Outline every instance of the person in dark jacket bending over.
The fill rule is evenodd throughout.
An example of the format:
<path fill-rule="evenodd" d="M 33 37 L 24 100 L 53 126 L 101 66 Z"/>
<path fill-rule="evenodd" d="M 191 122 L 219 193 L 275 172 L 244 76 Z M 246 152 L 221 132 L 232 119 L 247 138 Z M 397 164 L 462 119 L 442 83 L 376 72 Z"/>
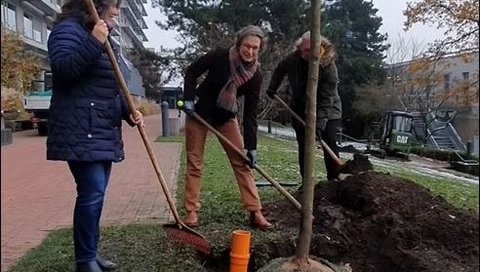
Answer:
<path fill-rule="evenodd" d="M 53 80 L 53 94 L 51 100 L 48 128 L 47 149 L 47 159 L 66 161 L 75 181 L 77 193 L 73 218 L 73 235 L 76 266 L 78 272 L 99 272 L 113 269 L 115 264 L 98 256 L 99 224 L 106 188 L 109 180 L 112 162 L 121 162 L 124 158 L 122 135 L 122 119 L 127 121 L 131 126 L 138 125 L 143 126 L 143 116 L 138 110 L 134 117 L 129 113 L 125 100 L 117 84 L 113 68 L 103 45 L 109 38 L 108 34 L 114 23 L 113 18 L 119 14 L 120 0 L 94 0 L 95 5 L 101 20 L 96 24 L 89 14 L 85 0 L 70 0 L 65 2 L 48 39 L 48 50 Z"/>
<path fill-rule="evenodd" d="M 336 65 L 334 61 L 336 57 L 336 52 L 331 42 L 324 37 L 321 37 L 320 66 L 317 93 L 317 117 L 316 128 L 322 138 L 332 150 L 338 156 L 337 146 L 335 141 L 337 128 L 341 125 L 342 109 L 341 102 L 337 87 L 338 81 L 338 74 Z M 295 42 L 295 50 L 287 55 L 277 66 L 274 71 L 266 94 L 273 99 L 286 74 L 287 75 L 290 87 L 290 108 L 296 113 L 305 121 L 306 99 L 306 90 L 308 77 L 308 68 L 310 56 L 310 32 L 306 32 Z M 304 158 L 305 136 L 305 127 L 294 118 L 292 116 L 292 125 L 296 133 L 296 137 L 298 145 L 298 157 L 301 176 L 304 177 Z M 337 179 L 337 165 L 324 149 L 325 164 L 327 171 L 327 180 Z"/>
<path fill-rule="evenodd" d="M 243 204 L 246 210 L 250 212 L 250 226 L 260 229 L 268 229 L 272 226 L 264 217 L 261 211 L 261 204 L 251 171 L 256 162 L 257 130 L 257 108 L 262 80 L 258 59 L 258 55 L 264 44 L 264 33 L 259 27 L 251 25 L 243 28 L 238 32 L 235 45 L 228 49 L 217 49 L 209 52 L 191 64 L 186 71 L 184 87 L 184 108 L 188 115 L 195 112 L 203 118 L 240 149 L 246 149 L 249 160 L 247 162 L 229 146 L 222 143 L 224 149 L 229 159 L 237 181 Z M 185 127 L 187 162 L 184 205 L 187 213 L 185 223 L 192 228 L 198 226 L 200 205 L 199 198 L 203 163 L 204 147 L 208 129 L 192 117 L 187 115 Z M 237 100 L 239 96 L 245 96 L 243 120 L 244 136 L 242 137 L 236 117 L 237 110 Z M 207 74 L 203 82 L 197 87 L 197 79 L 205 73 Z"/>

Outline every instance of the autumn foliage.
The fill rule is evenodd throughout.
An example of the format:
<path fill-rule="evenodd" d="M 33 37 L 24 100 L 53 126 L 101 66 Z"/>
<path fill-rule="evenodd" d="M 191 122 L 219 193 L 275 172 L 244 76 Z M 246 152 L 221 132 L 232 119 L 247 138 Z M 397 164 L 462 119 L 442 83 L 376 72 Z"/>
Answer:
<path fill-rule="evenodd" d="M 479 0 L 425 0 L 421 1 L 416 1 L 408 3 L 407 8 L 404 14 L 408 18 L 404 24 L 407 31 L 410 28 L 415 24 L 419 23 L 433 25 L 440 29 L 444 30 L 445 39 L 438 41 L 435 45 L 437 48 L 442 47 L 447 51 L 459 51 L 466 48 L 474 49 L 478 49 L 479 41 L 479 28 L 480 24 L 479 17 Z"/>
<path fill-rule="evenodd" d="M 17 91 L 12 88 L 6 88 L 2 86 L 1 89 L 1 109 L 4 111 L 16 110 L 20 110 L 23 108 L 22 99 L 23 98 L 21 93 Z"/>
<path fill-rule="evenodd" d="M 40 59 L 31 53 L 25 50 L 24 48 L 22 39 L 15 33 L 7 29 L 2 26 L 1 35 L 1 43 L 2 47 L 1 54 L 1 87 L 12 88 L 22 94 L 28 93 L 32 85 L 32 81 L 40 70 Z"/>
<path fill-rule="evenodd" d="M 478 88 L 478 71 L 473 72 L 470 78 L 466 79 L 460 78 L 445 78 L 448 73 L 455 65 L 455 60 L 460 63 L 467 63 L 472 61 L 477 52 L 464 52 L 440 59 L 429 57 L 424 57 L 411 61 L 406 67 L 406 73 L 408 76 L 408 80 L 403 81 L 401 85 L 403 100 L 412 105 L 417 104 L 419 108 L 430 109 L 435 109 L 449 107 L 461 107 L 470 106 L 478 102 L 479 97 Z"/>

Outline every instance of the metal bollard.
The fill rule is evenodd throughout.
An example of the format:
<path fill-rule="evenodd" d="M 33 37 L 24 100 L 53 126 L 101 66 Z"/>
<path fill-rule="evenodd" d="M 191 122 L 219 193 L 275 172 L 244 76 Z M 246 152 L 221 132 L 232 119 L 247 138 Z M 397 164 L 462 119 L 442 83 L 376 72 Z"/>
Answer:
<path fill-rule="evenodd" d="M 3 115 L 3 109 L 1 112 L 1 129 L 5 129 L 5 121 Z"/>
<path fill-rule="evenodd" d="M 268 124 L 267 122 L 268 128 L 268 133 L 271 134 L 272 132 L 272 127 L 271 120 L 268 120 Z"/>
<path fill-rule="evenodd" d="M 169 136 L 170 135 L 169 126 L 169 106 L 168 102 L 164 101 L 161 103 L 162 119 L 162 136 L 165 137 Z"/>

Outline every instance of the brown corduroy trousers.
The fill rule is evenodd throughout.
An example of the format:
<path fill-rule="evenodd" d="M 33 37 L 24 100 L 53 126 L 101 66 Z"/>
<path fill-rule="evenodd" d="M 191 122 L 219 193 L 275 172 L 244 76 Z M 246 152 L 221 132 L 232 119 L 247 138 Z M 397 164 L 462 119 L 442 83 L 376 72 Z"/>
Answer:
<path fill-rule="evenodd" d="M 185 191 L 184 206 L 187 212 L 200 210 L 200 198 L 201 179 L 203 164 L 204 147 L 209 128 L 207 128 L 193 118 L 187 116 L 185 126 L 186 143 L 187 161 L 185 183 Z M 256 189 L 253 176 L 250 169 L 243 158 L 228 145 L 220 141 L 228 157 L 234 173 L 239 189 L 242 201 L 244 206 L 247 211 L 256 211 L 261 209 L 261 204 L 257 189 Z M 231 119 L 225 123 L 214 127 L 238 148 L 243 150 L 243 139 L 236 119 Z"/>

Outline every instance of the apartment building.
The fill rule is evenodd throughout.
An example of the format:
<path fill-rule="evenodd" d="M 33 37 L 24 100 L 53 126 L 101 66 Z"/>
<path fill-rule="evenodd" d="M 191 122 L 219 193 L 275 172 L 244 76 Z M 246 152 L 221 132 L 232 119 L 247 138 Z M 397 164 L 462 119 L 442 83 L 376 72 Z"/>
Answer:
<path fill-rule="evenodd" d="M 440 59 L 425 66 L 422 70 L 415 69 L 415 65 L 420 68 L 422 62 L 416 60 L 390 65 L 388 68 L 389 75 L 393 78 L 397 78 L 394 86 L 400 86 L 406 82 L 415 81 L 422 86 L 416 89 L 410 84 L 405 84 L 405 86 L 410 86 L 416 92 L 410 91 L 412 97 L 420 97 L 421 100 L 428 99 L 422 96 L 427 94 L 431 97 L 445 97 L 441 94 L 458 93 L 454 96 L 454 100 L 444 100 L 443 105 L 444 111 L 436 112 L 436 118 L 446 120 L 451 116 L 456 115 L 451 124 L 454 128 L 455 132 L 465 145 L 470 141 L 473 145 L 474 153 L 479 155 L 479 52 L 477 48 L 474 50 L 467 50 L 446 55 Z M 406 104 L 407 110 L 412 111 L 418 110 L 415 104 Z M 446 126 L 441 121 L 441 126 Z"/>
<path fill-rule="evenodd" d="M 447 118 L 450 113 L 456 114 L 452 124 L 458 135 L 466 145 L 470 142 L 473 146 L 472 152 L 478 156 L 479 152 L 479 116 L 479 50 L 459 52 L 447 55 L 437 64 L 443 71 L 442 76 L 436 89 L 437 92 L 448 92 L 456 89 L 466 95 L 456 97 L 456 102 L 448 104 L 451 110 L 446 112 Z"/>
<path fill-rule="evenodd" d="M 112 36 L 118 39 L 117 41 L 122 45 L 122 49 L 124 55 L 128 55 L 128 49 L 132 48 L 137 47 L 143 48 L 143 42 L 147 42 L 148 40 L 143 30 L 148 28 L 146 23 L 143 17 L 148 15 L 147 14 L 144 6 L 147 2 L 147 0 L 123 0 L 120 14 L 118 18 L 118 25 Z"/>
<path fill-rule="evenodd" d="M 458 85 L 463 86 L 464 89 L 469 89 L 471 92 L 476 93 L 476 96 L 470 96 L 467 98 L 471 100 L 468 106 L 453 107 L 457 114 L 453 121 L 453 125 L 456 129 L 459 135 L 465 143 L 471 142 L 473 145 L 473 153 L 478 156 L 480 147 L 479 114 L 479 53 L 478 50 L 466 62 L 463 57 L 456 55 L 450 56 L 448 59 L 452 65 L 448 73 L 444 74 L 444 77 L 442 89 L 447 90 Z"/>
<path fill-rule="evenodd" d="M 13 31 L 17 32 L 22 37 L 27 49 L 33 52 L 41 57 L 43 69 L 48 70 L 48 63 L 47 58 L 48 54 L 47 49 L 47 42 L 53 23 L 55 19 L 56 13 L 60 11 L 60 4 L 61 0 L 39 0 L 35 1 L 15 0 L 1 0 L 1 11 L 2 25 Z"/>
<path fill-rule="evenodd" d="M 147 42 L 148 40 L 143 30 L 148 28 L 146 23 L 143 17 L 148 15 L 143 4 L 147 4 L 147 0 L 123 0 L 119 16 L 117 19 L 117 25 L 111 35 L 114 42 L 121 45 L 121 54 L 123 57 L 120 62 L 120 66 L 128 87 L 131 93 L 141 96 L 145 96 L 145 91 L 143 87 L 142 79 L 138 71 L 134 69 L 132 64 L 129 60 L 130 57 L 129 50 L 133 48 L 144 48 L 143 42 Z M 127 72 L 129 69 L 130 73 Z"/>
<path fill-rule="evenodd" d="M 34 83 L 34 89 L 43 89 L 44 85 L 40 81 L 44 80 L 46 71 L 49 71 L 47 42 L 57 13 L 61 11 L 61 4 L 66 0 L 36 0 L 32 1 L 22 0 L 1 0 L 1 13 L 2 25 L 18 33 L 22 38 L 25 43 L 26 48 L 40 57 L 42 61 L 41 65 L 43 70 L 37 77 L 38 82 Z M 117 25 L 111 34 L 114 43 L 121 45 L 121 57 L 119 61 L 121 69 L 131 93 L 140 96 L 144 96 L 145 94 L 140 74 L 138 72 L 128 60 L 128 52 L 127 48 L 138 47 L 143 47 L 143 42 L 147 41 L 147 37 L 143 31 L 147 26 L 143 18 L 147 14 L 144 7 L 146 0 L 123 0 Z"/>

